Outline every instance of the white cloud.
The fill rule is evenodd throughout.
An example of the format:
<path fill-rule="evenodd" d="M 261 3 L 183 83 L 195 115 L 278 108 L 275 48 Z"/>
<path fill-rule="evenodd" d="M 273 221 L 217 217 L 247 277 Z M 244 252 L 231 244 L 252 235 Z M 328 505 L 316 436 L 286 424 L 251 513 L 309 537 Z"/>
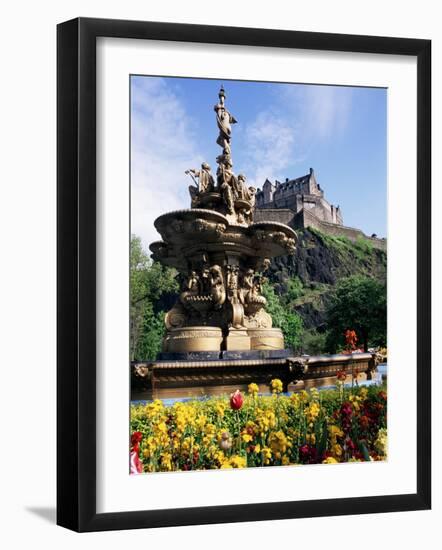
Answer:
<path fill-rule="evenodd" d="M 332 140 L 346 128 L 351 108 L 351 89 L 332 86 L 284 86 L 276 93 L 274 102 L 264 111 L 259 112 L 254 121 L 245 127 L 245 146 L 247 150 L 245 168 L 249 176 L 249 183 L 260 188 L 267 177 L 271 180 L 298 176 L 302 174 L 288 174 L 286 169 L 293 169 L 293 165 L 302 163 L 307 157 L 309 149 L 317 142 Z M 307 168 L 303 166 L 301 172 L 305 173 Z"/>
<path fill-rule="evenodd" d="M 132 88 L 131 151 L 131 231 L 141 237 L 145 247 L 160 238 L 154 227 L 153 222 L 161 213 L 178 209 L 189 208 L 190 202 L 188 187 L 191 182 L 184 172 L 193 162 L 197 166 L 202 159 L 197 149 L 193 131 L 194 123 L 187 113 L 178 98 L 162 79 L 144 77 L 137 79 Z"/>
<path fill-rule="evenodd" d="M 297 132 L 296 125 L 292 125 L 276 112 L 270 110 L 260 112 L 252 123 L 247 125 L 245 131 L 245 149 L 246 169 L 248 176 L 249 184 L 257 187 L 261 187 L 266 178 L 273 179 L 281 174 L 293 160 Z"/>
<path fill-rule="evenodd" d="M 320 140 L 324 140 L 333 139 L 336 133 L 341 133 L 346 128 L 349 118 L 351 108 L 352 88 L 345 87 L 318 85 L 311 85 L 293 88 L 291 87 L 284 88 L 283 95 L 291 109 L 293 115 L 297 116 L 302 127 L 302 134 L 307 141 L 313 139 Z"/>

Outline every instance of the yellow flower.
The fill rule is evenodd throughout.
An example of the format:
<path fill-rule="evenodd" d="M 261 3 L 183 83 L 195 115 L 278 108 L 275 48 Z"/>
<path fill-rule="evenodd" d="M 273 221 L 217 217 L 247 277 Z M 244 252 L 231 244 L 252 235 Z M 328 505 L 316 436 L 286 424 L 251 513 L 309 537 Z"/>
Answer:
<path fill-rule="evenodd" d="M 202 415 L 197 418 L 197 424 L 198 428 L 202 430 L 205 426 L 207 422 L 207 417 L 204 415 Z"/>
<path fill-rule="evenodd" d="M 282 454 L 280 453 L 285 453 L 287 449 L 291 447 L 291 442 L 289 438 L 287 438 L 283 431 L 279 430 L 280 431 L 270 433 L 268 439 L 268 443 L 272 451 L 276 455 L 277 453 Z"/>
<path fill-rule="evenodd" d="M 247 467 L 247 459 L 244 457 L 237 455 L 235 455 L 230 458 L 230 463 L 233 468 L 243 468 Z"/>
<path fill-rule="evenodd" d="M 386 456 L 387 454 L 387 446 L 388 444 L 387 431 L 385 428 L 381 428 L 378 433 L 378 435 L 374 443 L 374 445 L 376 449 L 381 456 Z"/>
<path fill-rule="evenodd" d="M 248 391 L 251 395 L 255 396 L 258 394 L 259 390 L 259 388 L 257 384 L 255 383 L 250 383 L 248 386 Z"/>
<path fill-rule="evenodd" d="M 254 452 L 258 454 L 260 453 L 261 449 L 261 448 L 260 444 L 257 444 L 254 449 Z"/>
<path fill-rule="evenodd" d="M 319 414 L 321 409 L 319 403 L 316 401 L 312 401 L 309 405 L 309 406 L 304 409 L 304 413 L 306 416 L 308 423 L 311 424 L 315 421 Z"/>
<path fill-rule="evenodd" d="M 335 438 L 338 437 L 343 437 L 344 435 L 344 433 L 338 426 L 334 425 L 330 425 L 328 428 L 330 436 Z"/>
<path fill-rule="evenodd" d="M 355 411 L 359 411 L 360 407 L 359 402 L 362 401 L 362 397 L 356 395 L 352 395 L 349 397 L 349 401 L 353 404 L 352 405 Z"/>
<path fill-rule="evenodd" d="M 319 392 L 317 388 L 316 387 L 312 387 L 311 389 L 310 387 L 310 394 L 311 398 L 315 400 L 319 399 Z"/>
<path fill-rule="evenodd" d="M 161 460 L 161 469 L 164 471 L 171 471 L 172 469 L 172 456 L 171 454 L 166 452 L 162 455 Z"/>
<path fill-rule="evenodd" d="M 343 452 L 343 451 L 342 447 L 338 444 L 334 444 L 332 449 L 333 453 L 336 457 L 341 457 Z"/>
<path fill-rule="evenodd" d="M 300 402 L 300 398 L 299 394 L 295 393 L 292 393 L 290 397 L 290 400 L 293 406 L 296 408 L 298 407 Z"/>
<path fill-rule="evenodd" d="M 220 401 L 219 400 L 215 407 L 216 413 L 220 418 L 223 418 L 224 414 L 226 411 L 226 405 Z"/>
<path fill-rule="evenodd" d="M 305 390 L 301 390 L 301 392 L 299 392 L 299 397 L 301 402 L 307 402 L 308 400 L 308 392 Z"/>
<path fill-rule="evenodd" d="M 242 436 L 242 440 L 246 443 L 251 442 L 253 438 L 250 434 L 246 433 L 243 433 Z"/>
<path fill-rule="evenodd" d="M 368 393 L 368 389 L 366 387 L 362 387 L 359 392 L 359 394 L 362 400 L 365 400 L 367 397 Z"/>
<path fill-rule="evenodd" d="M 324 464 L 335 464 L 339 463 L 335 458 L 331 457 L 327 457 L 326 459 L 321 462 Z"/>
<path fill-rule="evenodd" d="M 281 380 L 279 379 L 272 379 L 270 384 L 272 389 L 272 392 L 276 394 L 278 394 L 282 392 L 283 390 L 283 384 Z"/>
<path fill-rule="evenodd" d="M 263 457 L 264 461 L 264 464 L 267 465 L 269 464 L 272 457 L 272 452 L 270 448 L 268 447 L 263 447 L 262 452 Z"/>

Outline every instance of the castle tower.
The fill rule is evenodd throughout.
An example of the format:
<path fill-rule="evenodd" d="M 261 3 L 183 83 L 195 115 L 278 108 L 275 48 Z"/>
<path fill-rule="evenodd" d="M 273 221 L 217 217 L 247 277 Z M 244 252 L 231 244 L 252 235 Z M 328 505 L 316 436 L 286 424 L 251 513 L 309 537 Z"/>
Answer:
<path fill-rule="evenodd" d="M 264 204 L 269 203 L 273 201 L 273 195 L 274 187 L 272 183 L 267 179 L 266 180 L 263 185 L 263 191 L 264 201 L 263 199 Z"/>

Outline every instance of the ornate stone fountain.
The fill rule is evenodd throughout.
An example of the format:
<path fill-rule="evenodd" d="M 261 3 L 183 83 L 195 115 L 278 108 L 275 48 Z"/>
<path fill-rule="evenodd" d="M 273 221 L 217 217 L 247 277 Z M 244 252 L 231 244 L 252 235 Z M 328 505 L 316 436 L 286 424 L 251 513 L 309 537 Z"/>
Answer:
<path fill-rule="evenodd" d="M 163 349 L 165 353 L 219 352 L 223 350 L 245 351 L 254 350 L 284 350 L 284 339 L 280 329 L 272 327 L 272 317 L 265 311 L 266 300 L 262 294 L 262 286 L 271 257 L 294 253 L 297 235 L 289 226 L 274 222 L 253 222 L 256 189 L 247 185 L 245 175 L 234 175 L 231 148 L 232 124 L 237 122 L 225 105 L 225 90 L 221 88 L 218 102 L 214 107 L 219 133 L 217 143 L 223 150 L 216 160 L 218 166 L 215 179 L 207 163 L 203 163 L 200 168 L 186 171 L 195 183 L 190 186 L 191 209 L 165 213 L 155 220 L 155 226 L 163 240 L 151 244 L 152 257 L 163 264 L 178 269 L 183 284 L 178 300 L 165 317 L 167 332 Z"/>

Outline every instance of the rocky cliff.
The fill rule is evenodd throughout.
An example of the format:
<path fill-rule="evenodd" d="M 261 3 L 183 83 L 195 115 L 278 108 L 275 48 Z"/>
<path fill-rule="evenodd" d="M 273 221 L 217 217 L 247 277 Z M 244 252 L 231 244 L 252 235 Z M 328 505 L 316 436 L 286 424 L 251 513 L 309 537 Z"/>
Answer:
<path fill-rule="evenodd" d="M 362 275 L 376 278 L 382 281 L 386 281 L 387 261 L 387 251 L 374 247 L 369 240 L 361 238 L 353 241 L 346 237 L 327 235 L 313 228 L 297 230 L 298 238 L 298 245 L 294 255 L 279 257 L 273 261 L 270 270 L 270 279 L 277 293 L 282 294 L 290 293 L 290 303 L 303 319 L 305 328 L 321 330 L 325 322 L 325 308 L 335 285 L 340 279 L 355 275 Z"/>

